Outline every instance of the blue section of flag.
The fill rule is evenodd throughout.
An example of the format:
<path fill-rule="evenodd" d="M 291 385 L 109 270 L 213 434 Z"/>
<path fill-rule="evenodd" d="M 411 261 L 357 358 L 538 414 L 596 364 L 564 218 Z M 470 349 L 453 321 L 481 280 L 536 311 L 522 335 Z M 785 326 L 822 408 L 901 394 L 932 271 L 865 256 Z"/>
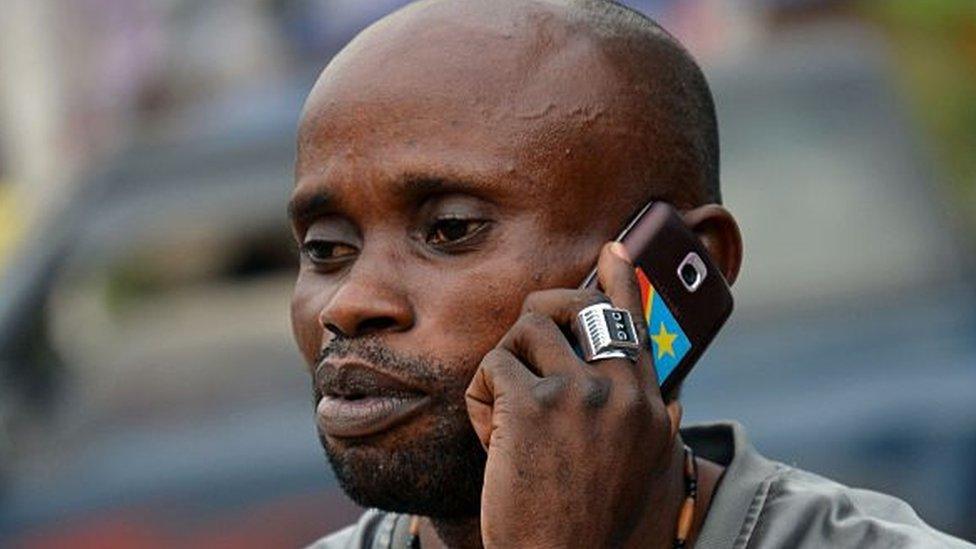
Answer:
<path fill-rule="evenodd" d="M 658 378 L 659 384 L 663 383 L 691 348 L 691 343 L 660 296 L 657 291 L 653 291 L 653 302 L 651 306 L 647 329 L 652 348 L 652 354 Z"/>

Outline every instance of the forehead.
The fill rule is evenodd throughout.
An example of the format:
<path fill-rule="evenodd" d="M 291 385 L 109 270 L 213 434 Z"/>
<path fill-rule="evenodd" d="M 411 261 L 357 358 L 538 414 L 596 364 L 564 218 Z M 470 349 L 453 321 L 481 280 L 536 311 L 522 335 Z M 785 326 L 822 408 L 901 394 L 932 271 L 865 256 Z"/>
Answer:
<path fill-rule="evenodd" d="M 518 12 L 498 8 L 502 3 L 476 2 L 446 11 L 398 14 L 373 26 L 350 43 L 323 72 L 307 100 L 299 132 L 296 178 L 299 187 L 325 185 L 341 188 L 351 182 L 376 185 L 403 180 L 405 175 L 453 176 L 520 187 L 525 195 L 586 199 L 586 182 L 613 176 L 613 158 L 633 136 L 628 129 L 625 97 L 627 85 L 593 39 L 563 22 L 549 7 L 524 2 Z"/>

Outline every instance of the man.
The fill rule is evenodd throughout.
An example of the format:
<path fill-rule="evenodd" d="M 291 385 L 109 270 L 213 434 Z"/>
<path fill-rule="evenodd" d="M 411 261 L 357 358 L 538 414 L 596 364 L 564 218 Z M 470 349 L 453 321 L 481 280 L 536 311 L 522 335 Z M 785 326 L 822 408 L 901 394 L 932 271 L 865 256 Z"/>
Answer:
<path fill-rule="evenodd" d="M 717 133 L 713 103 L 700 69 L 674 39 L 645 17 L 606 1 L 435 1 L 416 3 L 378 22 L 354 39 L 325 69 L 307 100 L 299 131 L 295 191 L 289 209 L 303 257 L 291 307 L 295 337 L 313 376 L 320 438 L 343 489 L 368 510 L 357 524 L 320 541 L 318 547 L 669 547 L 932 546 L 965 544 L 927 527 L 906 504 L 878 493 L 852 489 L 758 456 L 734 423 L 679 428 L 682 411 L 676 395 L 660 395 L 650 354 L 586 362 L 576 355 L 566 334 L 573 318 L 585 307 L 604 302 L 640 317 L 640 296 L 631 261 L 619 246 L 605 245 L 639 207 L 654 199 L 672 203 L 731 282 L 741 263 L 742 245 L 735 219 L 720 203 Z M 574 290 L 596 262 L 602 292 Z"/>

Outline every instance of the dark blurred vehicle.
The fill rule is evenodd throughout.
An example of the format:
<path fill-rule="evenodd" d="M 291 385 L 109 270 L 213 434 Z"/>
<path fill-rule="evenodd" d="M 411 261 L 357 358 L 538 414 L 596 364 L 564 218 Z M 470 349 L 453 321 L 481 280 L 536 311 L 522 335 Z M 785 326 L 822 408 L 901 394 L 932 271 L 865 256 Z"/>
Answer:
<path fill-rule="evenodd" d="M 357 511 L 336 488 L 314 434 L 310 389 L 289 333 L 287 308 L 295 261 L 283 210 L 290 190 L 295 123 L 310 77 L 286 87 L 256 91 L 188 114 L 193 129 L 178 137 L 135 146 L 81 187 L 64 212 L 33 231 L 0 292 L 0 360 L 4 376 L 2 453 L 7 474 L 0 500 L 0 542 L 31 546 L 203 546 L 221 543 L 255 547 L 300 545 L 350 520 Z M 765 454 L 849 483 L 905 497 L 933 525 L 976 540 L 976 409 L 971 402 L 976 380 L 976 306 L 966 245 L 952 240 L 951 216 L 926 182 L 934 179 L 892 97 L 870 41 L 838 39 L 834 29 L 828 42 L 805 33 L 729 72 L 709 71 L 720 107 L 726 201 L 743 223 L 748 260 L 736 292 L 739 310 L 687 383 L 683 396 L 689 419 L 737 418 Z"/>
<path fill-rule="evenodd" d="M 310 388 L 288 331 L 287 306 L 297 257 L 283 210 L 291 189 L 291 162 L 298 109 L 311 77 L 285 87 L 261 90 L 189 114 L 184 134 L 137 145 L 78 187 L 67 207 L 34 231 L 6 279 L 0 310 L 0 361 L 4 369 L 5 438 L 2 449 L 7 472 L 0 498 L 0 536 L 24 533 L 33 541 L 84 540 L 93 545 L 123 540 L 184 545 L 216 540 L 251 546 L 284 546 L 301 544 L 355 516 L 355 509 L 336 492 L 313 428 Z"/>

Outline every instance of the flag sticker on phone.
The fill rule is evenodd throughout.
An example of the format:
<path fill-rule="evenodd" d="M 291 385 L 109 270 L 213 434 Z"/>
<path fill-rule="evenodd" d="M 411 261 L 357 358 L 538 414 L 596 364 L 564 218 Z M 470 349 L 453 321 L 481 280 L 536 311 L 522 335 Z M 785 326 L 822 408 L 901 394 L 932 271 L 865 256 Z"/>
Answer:
<path fill-rule="evenodd" d="M 639 268 L 635 268 L 641 294 L 643 312 L 652 349 L 652 354 L 659 383 L 663 383 L 691 348 L 691 343 L 679 325 L 668 307 L 648 279 L 643 270 Z"/>

